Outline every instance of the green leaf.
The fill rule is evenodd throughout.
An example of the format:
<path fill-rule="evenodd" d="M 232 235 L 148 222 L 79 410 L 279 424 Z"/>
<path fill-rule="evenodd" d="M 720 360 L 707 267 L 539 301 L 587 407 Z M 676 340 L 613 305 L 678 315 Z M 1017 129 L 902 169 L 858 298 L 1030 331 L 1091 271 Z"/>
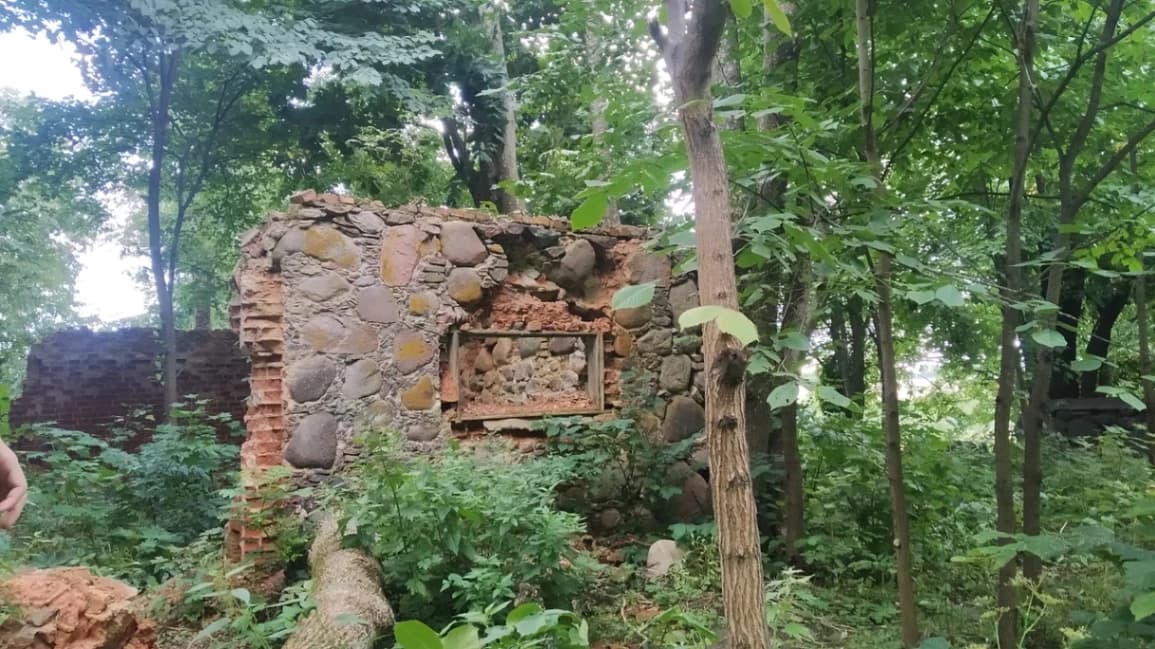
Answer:
<path fill-rule="evenodd" d="M 204 628 L 193 639 L 198 640 L 210 637 L 217 632 L 223 629 L 230 623 L 230 619 L 226 617 L 221 617 L 214 621 Z"/>
<path fill-rule="evenodd" d="M 926 639 L 919 645 L 917 649 L 950 649 L 951 647 L 950 643 L 943 637 L 932 637 Z"/>
<path fill-rule="evenodd" d="M 403 649 L 444 649 L 441 639 L 434 630 L 422 622 L 416 620 L 401 622 L 396 625 L 394 631 L 397 645 Z"/>
<path fill-rule="evenodd" d="M 1060 348 L 1066 346 L 1066 341 L 1062 334 L 1056 330 L 1052 329 L 1037 329 L 1030 334 L 1033 340 L 1040 345 L 1053 348 Z"/>
<path fill-rule="evenodd" d="M 599 192 L 591 195 L 576 208 L 571 214 L 571 224 L 574 229 L 584 229 L 593 227 L 599 224 L 603 218 L 608 208 L 609 200 L 608 194 Z"/>
<path fill-rule="evenodd" d="M 935 297 L 946 306 L 958 308 L 964 305 L 964 299 L 960 291 L 954 285 L 946 285 L 938 288 L 935 292 Z"/>
<path fill-rule="evenodd" d="M 480 649 L 481 645 L 478 630 L 475 626 L 467 624 L 453 628 L 447 633 L 442 640 L 444 649 Z"/>
<path fill-rule="evenodd" d="M 918 305 L 924 305 L 936 299 L 936 292 L 929 290 L 913 290 L 906 293 L 906 297 Z"/>
<path fill-rule="evenodd" d="M 613 310 L 638 308 L 650 304 L 653 300 L 655 289 L 655 283 L 651 282 L 637 285 L 629 285 L 622 288 L 615 292 L 611 301 L 611 306 Z"/>
<path fill-rule="evenodd" d="M 528 617 L 542 612 L 543 608 L 541 605 L 533 602 L 527 602 L 514 609 L 507 615 L 506 622 L 509 625 L 514 625 L 521 620 Z"/>
<path fill-rule="evenodd" d="M 830 386 L 822 385 L 817 388 L 816 393 L 820 399 L 838 407 L 845 408 L 849 408 L 852 403 L 850 399 L 843 395 L 837 390 Z"/>
<path fill-rule="evenodd" d="M 250 605 L 251 601 L 251 595 L 250 591 L 244 588 L 236 588 L 231 591 L 231 595 L 236 599 L 246 606 Z"/>
<path fill-rule="evenodd" d="M 739 311 L 730 309 L 724 309 L 716 318 L 716 324 L 721 331 L 735 337 L 746 347 L 759 339 L 757 327 L 747 316 Z"/>
<path fill-rule="evenodd" d="M 778 30 L 788 36 L 793 36 L 791 25 L 787 16 L 779 4 L 777 0 L 762 0 L 767 13 Z"/>
<path fill-rule="evenodd" d="M 1155 613 L 1155 592 L 1149 592 L 1135 598 L 1131 604 L 1130 609 L 1136 621 L 1142 620 L 1150 616 Z"/>
<path fill-rule="evenodd" d="M 752 13 L 752 4 L 750 0 L 730 0 L 730 6 L 736 18 L 742 19 L 746 19 L 750 17 Z"/>
<path fill-rule="evenodd" d="M 682 329 L 692 328 L 714 320 L 720 315 L 724 308 L 717 305 L 706 305 L 692 308 L 682 313 L 678 320 L 679 327 Z"/>
<path fill-rule="evenodd" d="M 782 347 L 798 351 L 808 351 L 810 343 L 806 337 L 797 330 L 790 330 L 779 337 L 779 342 Z"/>
<path fill-rule="evenodd" d="M 1102 366 L 1103 362 L 1102 358 L 1090 357 L 1084 357 L 1073 362 L 1070 367 L 1072 371 L 1083 372 L 1096 371 Z"/>
<path fill-rule="evenodd" d="M 1136 396 L 1129 392 L 1122 392 L 1117 396 L 1123 401 L 1137 411 L 1142 411 L 1146 410 L 1146 404 Z"/>
<path fill-rule="evenodd" d="M 774 410 L 787 406 L 796 402 L 798 397 L 799 389 L 799 385 L 797 381 L 793 381 L 779 386 L 772 391 L 767 398 L 768 405 Z"/>

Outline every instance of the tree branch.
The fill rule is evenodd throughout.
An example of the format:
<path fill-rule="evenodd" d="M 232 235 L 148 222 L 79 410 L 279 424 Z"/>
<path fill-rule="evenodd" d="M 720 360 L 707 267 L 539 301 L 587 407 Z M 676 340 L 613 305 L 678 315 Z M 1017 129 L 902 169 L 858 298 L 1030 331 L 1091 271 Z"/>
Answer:
<path fill-rule="evenodd" d="M 1123 161 L 1129 158 L 1132 152 L 1149 136 L 1155 132 L 1155 119 L 1153 119 L 1142 128 L 1131 135 L 1126 143 L 1101 165 L 1084 188 L 1074 196 L 1074 205 L 1077 209 L 1086 203 L 1090 198 L 1091 193 L 1112 173 L 1116 170 Z"/>
<path fill-rule="evenodd" d="M 1060 160 L 1059 178 L 1061 194 L 1066 195 L 1071 188 L 1072 176 L 1076 162 L 1084 147 L 1097 118 L 1101 103 L 1109 50 L 1101 45 L 1108 42 L 1114 37 L 1123 6 L 1123 0 L 1111 0 L 1101 36 L 1086 107 L 1085 112 L 1070 140 L 1066 153 Z"/>

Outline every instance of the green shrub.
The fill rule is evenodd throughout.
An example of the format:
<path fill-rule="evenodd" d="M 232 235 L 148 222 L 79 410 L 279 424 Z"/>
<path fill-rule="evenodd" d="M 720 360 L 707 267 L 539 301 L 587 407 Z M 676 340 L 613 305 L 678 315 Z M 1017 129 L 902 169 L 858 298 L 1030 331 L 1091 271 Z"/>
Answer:
<path fill-rule="evenodd" d="M 492 602 L 531 594 L 551 605 L 562 604 L 581 592 L 593 562 L 573 548 L 571 540 L 585 530 L 578 516 L 553 509 L 553 490 L 563 477 L 555 463 L 450 451 L 428 458 L 403 458 L 388 435 L 370 436 L 361 461 L 349 475 L 340 497 L 344 510 L 348 542 L 369 552 L 380 561 L 390 593 L 403 593 L 397 602 L 399 612 L 409 617 L 446 620 L 455 611 L 478 610 Z"/>
<path fill-rule="evenodd" d="M 86 433 L 39 426 L 25 431 L 39 450 L 25 453 L 29 483 L 29 501 L 19 525 L 12 531 L 10 562 L 32 566 L 85 565 L 139 584 L 156 583 L 171 574 L 170 561 L 178 547 L 189 544 L 204 532 L 220 526 L 220 515 L 227 500 L 220 492 L 235 480 L 237 447 L 217 442 L 214 424 L 224 422 L 224 417 L 207 415 L 202 401 L 176 407 L 169 422 L 155 427 L 152 440 L 142 446 L 134 456 Z M 123 425 L 120 434 L 140 433 L 146 424 L 136 419 Z"/>
<path fill-rule="evenodd" d="M 404 621 L 397 624 L 395 630 L 396 649 L 447 649 L 485 647 L 496 649 L 528 649 L 532 647 L 544 647 L 554 649 L 581 649 L 589 647 L 589 629 L 587 623 L 570 611 L 544 608 L 537 603 L 526 603 L 510 611 L 502 623 L 496 620 L 508 604 L 487 607 L 484 611 L 465 613 L 439 633 L 421 621 Z"/>

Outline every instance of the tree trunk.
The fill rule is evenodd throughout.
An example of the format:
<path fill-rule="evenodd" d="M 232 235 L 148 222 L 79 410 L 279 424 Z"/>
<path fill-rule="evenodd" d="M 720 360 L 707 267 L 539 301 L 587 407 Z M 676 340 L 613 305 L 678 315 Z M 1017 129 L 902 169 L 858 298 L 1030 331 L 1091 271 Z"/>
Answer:
<path fill-rule="evenodd" d="M 1079 324 L 1082 318 L 1086 295 L 1086 271 L 1080 268 L 1073 268 L 1064 273 L 1059 301 L 1060 310 L 1057 317 L 1058 330 L 1063 336 L 1066 342 L 1061 354 L 1056 357 L 1052 383 L 1049 392 L 1049 399 L 1068 399 L 1080 396 L 1080 377 L 1069 368 L 1078 356 L 1078 342 Z"/>
<path fill-rule="evenodd" d="M 508 88 L 509 79 L 500 10 L 494 4 L 486 4 L 482 9 L 482 17 L 491 42 L 492 53 L 496 63 L 502 71 L 500 77 L 503 87 L 501 94 L 502 110 L 502 124 L 500 140 L 497 144 L 497 154 L 494 161 L 494 178 L 497 183 L 516 183 L 520 180 L 517 155 L 517 113 L 516 98 L 512 90 Z M 496 201 L 499 213 L 506 214 L 524 211 L 524 204 L 513 190 L 498 187 L 496 191 Z"/>
<path fill-rule="evenodd" d="M 152 131 L 151 162 L 146 200 L 151 268 L 160 316 L 161 328 L 163 403 L 164 414 L 167 416 L 178 397 L 176 336 L 172 288 L 166 276 L 160 215 L 162 195 L 163 169 L 170 122 L 170 110 L 177 66 L 177 54 L 161 53 L 158 57 L 158 91 L 156 101 L 152 107 L 151 123 Z"/>
<path fill-rule="evenodd" d="M 1111 287 L 1111 293 L 1108 299 L 1097 309 L 1096 318 L 1086 350 L 1087 355 L 1106 359 L 1109 355 L 1114 326 L 1131 298 L 1133 284 L 1129 281 L 1122 281 Z M 1105 366 L 1096 370 L 1083 373 L 1080 378 L 1080 397 L 1092 397 L 1097 394 L 1097 388 L 1106 382 Z"/>
<path fill-rule="evenodd" d="M 798 545 L 805 533 L 804 514 L 805 510 L 803 472 L 798 436 L 798 404 L 795 402 L 783 408 L 780 415 L 784 471 L 784 495 L 785 511 L 783 537 L 785 558 L 791 565 L 800 566 L 800 559 Z M 804 336 L 809 334 L 811 278 L 811 261 L 807 255 L 800 253 L 795 271 L 791 273 L 785 297 L 782 327 L 783 332 L 797 331 Z M 806 355 L 799 350 L 787 349 L 783 351 L 783 369 L 792 376 L 799 375 Z"/>
<path fill-rule="evenodd" d="M 591 130 L 593 144 L 604 166 L 604 171 L 612 168 L 612 154 L 604 144 L 605 135 L 608 131 L 608 122 L 606 118 L 606 113 L 609 103 L 607 98 L 595 87 L 595 97 L 590 104 Z M 595 77 L 599 79 L 605 65 L 605 61 L 600 39 L 595 28 L 591 26 L 586 33 L 587 59 Z M 601 223 L 613 225 L 620 224 L 620 215 L 616 197 L 610 196 Z"/>
<path fill-rule="evenodd" d="M 865 405 L 866 338 L 866 319 L 864 315 L 864 305 L 860 297 L 856 295 L 850 298 L 847 303 L 847 311 L 850 327 L 849 370 L 848 392 L 846 396 L 856 403 L 860 408 Z"/>
<path fill-rule="evenodd" d="M 1136 278 L 1134 287 L 1136 307 L 1136 316 L 1138 331 L 1138 348 L 1142 379 L 1144 402 L 1146 406 L 1146 423 L 1148 431 L 1147 448 L 1149 462 L 1155 465 L 1155 383 L 1152 379 L 1152 362 L 1150 350 L 1149 331 L 1149 319 L 1146 295 L 1146 278 L 1144 268 Z"/>
<path fill-rule="evenodd" d="M 1017 37 L 1016 49 L 1020 52 L 1012 175 L 1006 227 L 1006 251 L 1000 347 L 1000 364 L 994 422 L 996 521 L 997 530 L 1004 535 L 1013 535 L 1016 529 L 1010 424 L 1015 399 L 1016 379 L 1019 367 L 1019 350 L 1016 343 L 1020 314 L 1012 305 L 1022 300 L 1023 279 L 1021 266 L 1022 256 L 1021 221 L 1026 195 L 1027 169 L 1031 147 L 1034 29 L 1038 14 L 1039 0 L 1025 0 L 1025 17 Z M 996 625 L 999 647 L 1017 648 L 1018 636 L 1017 598 L 1013 581 L 1017 572 L 1017 563 L 1013 560 L 998 569 L 997 605 L 1001 612 Z"/>
<path fill-rule="evenodd" d="M 902 449 L 895 354 L 894 349 L 891 292 L 892 261 L 890 254 L 883 251 L 874 267 L 875 283 L 878 300 L 876 326 L 882 394 L 883 424 L 886 441 L 886 463 L 891 502 L 901 633 L 904 647 L 911 649 L 919 643 L 916 601 L 913 578 L 913 567 L 902 460 Z M 864 137 L 864 157 L 881 185 L 881 163 L 873 121 L 873 28 L 869 0 L 856 0 L 856 45 L 858 66 L 861 119 Z"/>
<path fill-rule="evenodd" d="M 194 315 L 194 329 L 201 331 L 206 331 L 211 330 L 212 324 L 211 311 L 211 307 L 207 305 L 203 305 L 196 308 Z"/>
<path fill-rule="evenodd" d="M 769 637 L 765 616 L 764 583 L 745 429 L 745 351 L 737 339 L 722 333 L 712 321 L 704 327 L 704 353 L 707 377 L 706 394 L 706 423 L 713 499 L 721 561 L 724 614 L 727 621 L 729 646 L 735 649 L 768 649 Z M 656 24 L 650 27 L 663 52 L 673 81 L 675 99 L 686 140 L 691 175 L 702 304 L 738 309 L 731 231 L 729 181 L 719 132 L 714 122 L 709 86 L 711 70 L 729 11 L 720 0 L 698 0 L 692 5 L 690 22 L 686 24 L 682 0 L 670 0 L 666 34 Z"/>

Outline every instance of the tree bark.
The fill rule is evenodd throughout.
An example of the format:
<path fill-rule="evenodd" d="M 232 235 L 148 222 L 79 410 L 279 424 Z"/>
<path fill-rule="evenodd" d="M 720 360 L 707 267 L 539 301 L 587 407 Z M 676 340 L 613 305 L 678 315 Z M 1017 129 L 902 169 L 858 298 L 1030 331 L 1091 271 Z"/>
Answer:
<path fill-rule="evenodd" d="M 1070 369 L 1071 364 L 1075 361 L 1078 355 L 1078 344 L 1079 324 L 1082 318 L 1086 296 L 1086 271 L 1080 268 L 1074 268 L 1064 273 L 1058 304 L 1060 308 L 1057 318 L 1058 330 L 1063 336 L 1066 342 L 1061 354 L 1056 357 L 1052 384 L 1049 391 L 1049 399 L 1068 399 L 1080 396 L 1080 377 Z"/>
<path fill-rule="evenodd" d="M 723 606 L 727 621 L 729 646 L 735 649 L 768 649 L 769 637 L 765 616 L 764 583 L 745 429 L 745 350 L 737 339 L 721 332 L 713 321 L 704 327 L 704 353 L 707 376 L 706 395 L 706 422 L 713 500 L 721 559 Z M 720 135 L 714 121 L 709 85 L 711 70 L 729 11 L 720 0 L 698 0 L 693 3 L 688 24 L 682 0 L 667 0 L 668 26 L 664 33 L 655 23 L 650 28 L 662 51 L 673 80 L 675 100 L 686 139 L 691 176 L 702 304 L 738 309 L 731 234 L 731 201 L 728 176 Z"/>
<path fill-rule="evenodd" d="M 847 313 L 850 326 L 849 371 L 848 391 L 845 395 L 861 407 L 865 405 L 866 338 L 866 325 L 867 321 L 864 315 L 864 305 L 861 298 L 856 295 L 850 298 L 847 303 Z"/>
<path fill-rule="evenodd" d="M 151 159 L 146 200 L 151 268 L 158 305 L 161 325 L 163 408 L 166 417 L 178 397 L 176 337 L 172 287 L 166 276 L 166 266 L 163 249 L 163 239 L 160 218 L 163 183 L 163 169 L 169 132 L 171 103 L 178 61 L 177 54 L 162 51 L 158 56 L 158 88 L 156 100 L 152 106 L 151 124 L 152 134 Z"/>
<path fill-rule="evenodd" d="M 1140 367 L 1142 379 L 1144 402 L 1146 406 L 1146 425 L 1148 430 L 1147 447 L 1148 458 L 1150 463 L 1155 465 L 1155 382 L 1151 379 L 1153 367 L 1150 349 L 1149 320 L 1146 293 L 1146 277 L 1144 268 L 1136 278 L 1134 284 Z"/>
<path fill-rule="evenodd" d="M 875 320 L 880 368 L 884 431 L 886 440 L 886 464 L 891 503 L 901 634 L 904 647 L 911 649 L 919 643 L 920 637 L 917 620 L 917 606 L 913 577 L 913 565 L 902 461 L 902 446 L 894 340 L 891 290 L 892 262 L 891 255 L 883 250 L 873 268 L 878 302 Z M 861 124 L 864 137 L 863 154 L 882 188 L 881 162 L 873 120 L 873 26 L 869 0 L 856 0 L 856 36 Z"/>
<path fill-rule="evenodd" d="M 784 499 L 785 509 L 783 537 L 785 558 L 791 565 L 800 566 L 801 562 L 798 545 L 805 533 L 805 509 L 803 471 L 798 436 L 798 405 L 796 401 L 783 408 L 780 415 L 784 471 Z M 800 254 L 795 271 L 791 273 L 785 297 L 782 328 L 784 332 L 796 331 L 808 338 L 809 329 L 812 276 L 810 258 L 804 254 Z M 783 351 L 783 369 L 793 377 L 799 374 L 805 359 L 804 352 L 788 348 Z"/>
<path fill-rule="evenodd" d="M 590 104 L 591 130 L 593 145 L 607 170 L 612 168 L 612 156 L 604 141 L 608 128 L 606 113 L 609 103 L 608 98 L 603 95 L 599 89 L 595 88 L 595 97 Z M 605 64 L 601 46 L 601 41 L 593 27 L 587 29 L 586 36 L 587 57 L 596 79 Z M 620 224 L 620 214 L 616 197 L 611 196 L 601 222 L 605 224 L 613 225 Z"/>
<path fill-rule="evenodd" d="M 508 88 L 509 79 L 500 10 L 492 4 L 486 4 L 482 9 L 482 17 L 491 42 L 493 56 L 501 71 L 500 77 L 503 88 L 501 93 L 502 113 L 502 123 L 500 140 L 497 144 L 497 154 L 494 161 L 494 178 L 497 183 L 516 183 L 520 180 L 517 155 L 517 111 L 516 98 L 512 90 Z M 524 204 L 514 191 L 499 186 L 496 191 L 496 201 L 499 213 L 506 214 L 524 211 Z"/>
<path fill-rule="evenodd" d="M 997 530 L 1004 535 L 1014 535 L 1017 525 L 1015 507 L 1010 429 L 1020 357 L 1017 345 L 1017 330 L 1021 317 L 1014 305 L 1022 300 L 1023 289 L 1021 220 L 1026 198 L 1027 170 L 1031 147 L 1034 36 L 1040 0 L 1024 0 L 1024 19 L 1017 34 L 1018 68 L 1018 88 L 1012 174 L 1006 226 L 1006 247 L 1000 349 L 1000 364 L 994 422 L 996 521 Z M 1016 647 L 1018 642 L 1017 596 L 1013 581 L 1017 573 L 1017 564 L 1013 559 L 999 569 L 996 597 L 1000 615 L 996 624 L 999 647 Z"/>
<path fill-rule="evenodd" d="M 1095 320 L 1086 349 L 1086 355 L 1106 359 L 1109 355 L 1114 326 L 1132 297 L 1132 281 L 1124 280 L 1111 287 L 1110 297 L 1097 308 Z M 1105 384 L 1106 375 L 1104 366 L 1099 369 L 1082 373 L 1080 377 L 1080 396 L 1087 398 L 1095 395 L 1099 386 Z"/>

